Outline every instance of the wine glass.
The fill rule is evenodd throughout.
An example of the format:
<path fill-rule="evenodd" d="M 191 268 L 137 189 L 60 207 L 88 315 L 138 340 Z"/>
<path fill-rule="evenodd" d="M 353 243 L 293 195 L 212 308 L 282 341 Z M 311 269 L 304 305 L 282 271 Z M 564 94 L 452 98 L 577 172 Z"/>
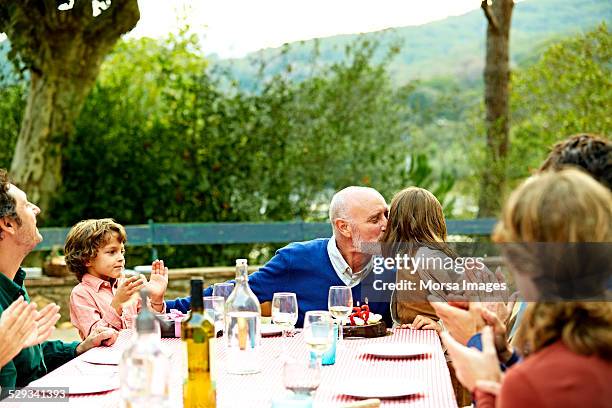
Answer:
<path fill-rule="evenodd" d="M 309 311 L 305 313 L 303 334 L 308 350 L 314 353 L 317 358 L 312 361 L 316 362 L 315 364 L 320 365 L 322 355 L 331 347 L 333 339 L 334 332 L 333 328 L 334 324 L 329 312 L 325 311 Z"/>
<path fill-rule="evenodd" d="M 335 319 L 339 320 L 339 331 L 338 346 L 340 348 L 343 337 L 343 322 L 351 313 L 353 305 L 352 292 L 348 286 L 332 286 L 329 288 L 328 303 L 328 309 L 330 313 Z"/>
<path fill-rule="evenodd" d="M 272 321 L 281 327 L 282 331 L 282 345 L 283 355 L 286 351 L 286 343 L 287 331 L 293 328 L 297 321 L 298 317 L 298 307 L 296 294 L 288 292 L 280 292 L 278 293 L 274 293 L 272 303 Z"/>

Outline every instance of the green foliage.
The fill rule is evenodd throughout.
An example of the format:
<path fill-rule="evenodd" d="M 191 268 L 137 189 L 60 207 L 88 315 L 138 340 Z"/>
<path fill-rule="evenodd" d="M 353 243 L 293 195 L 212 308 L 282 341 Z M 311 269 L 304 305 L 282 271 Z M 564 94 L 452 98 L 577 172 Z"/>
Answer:
<path fill-rule="evenodd" d="M 51 208 L 47 225 L 67 226 L 85 218 L 113 217 L 123 224 L 141 224 L 152 218 L 157 222 L 213 222 L 303 220 L 325 220 L 326 206 L 334 191 L 353 184 L 374 186 L 387 197 L 407 185 L 416 184 L 434 191 L 450 210 L 451 201 L 447 196 L 453 185 L 453 177 L 432 175 L 432 169 L 425 157 L 407 149 L 403 119 L 406 114 L 405 93 L 393 91 L 384 64 L 371 64 L 378 45 L 359 41 L 346 49 L 346 59 L 321 70 L 313 69 L 310 77 L 296 84 L 285 71 L 265 82 L 258 93 L 246 92 L 235 86 L 231 79 L 214 80 L 195 37 L 181 37 L 162 42 L 146 39 L 120 43 L 104 63 L 96 85 L 88 99 L 77 122 L 75 136 L 64 149 L 64 184 Z M 161 247 L 159 255 L 175 266 L 228 264 L 232 258 L 243 256 L 252 250 L 251 246 Z M 129 250 L 129 265 L 146 261 L 146 250 Z"/>
<path fill-rule="evenodd" d="M 7 84 L 3 86 L 0 83 L 0 164 L 0 168 L 9 168 L 10 166 L 21 123 L 21 119 L 25 108 L 25 88 L 24 84 Z"/>
<path fill-rule="evenodd" d="M 609 104 L 612 99 L 612 36 L 606 24 L 602 24 L 592 31 L 557 43 L 549 47 L 536 64 L 516 73 L 513 78 L 513 95 L 512 99 L 513 119 L 512 142 L 509 179 L 519 179 L 529 174 L 529 170 L 537 168 L 545 157 L 552 144 L 576 133 L 595 133 L 610 137 L 612 133 L 612 111 Z"/>

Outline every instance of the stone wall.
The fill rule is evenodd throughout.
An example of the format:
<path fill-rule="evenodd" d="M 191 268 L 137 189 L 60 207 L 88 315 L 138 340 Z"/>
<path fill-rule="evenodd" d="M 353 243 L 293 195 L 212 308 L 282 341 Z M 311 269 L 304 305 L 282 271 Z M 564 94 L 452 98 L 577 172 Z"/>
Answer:
<path fill-rule="evenodd" d="M 45 305 L 53 302 L 59 305 L 61 314 L 60 323 L 70 321 L 69 301 L 71 292 L 73 288 L 78 282 L 74 276 L 58 277 L 50 277 L 44 276 L 39 278 L 26 279 L 25 284 L 27 290 L 32 300 L 37 303 L 39 307 L 44 307 Z M 207 286 L 219 282 L 225 281 L 234 277 L 234 268 L 223 267 L 225 268 L 192 268 L 171 270 L 169 273 L 169 282 L 166 294 L 166 299 L 173 299 L 179 297 L 189 296 L 190 284 L 191 277 L 203 277 Z M 251 272 L 258 267 L 250 267 Z"/>

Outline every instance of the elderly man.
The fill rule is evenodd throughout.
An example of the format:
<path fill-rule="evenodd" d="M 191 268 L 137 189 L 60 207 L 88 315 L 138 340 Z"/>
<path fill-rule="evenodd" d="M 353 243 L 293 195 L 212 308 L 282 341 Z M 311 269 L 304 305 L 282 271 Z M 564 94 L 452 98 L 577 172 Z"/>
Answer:
<path fill-rule="evenodd" d="M 297 327 L 302 326 L 305 313 L 310 310 L 328 310 L 328 287 L 336 285 L 345 285 L 352 288 L 354 302 L 365 302 L 361 282 L 370 270 L 371 255 L 361 252 L 362 243 L 376 242 L 387 226 L 388 206 L 380 193 L 372 188 L 351 186 L 337 192 L 331 200 L 329 215 L 333 230 L 333 237 L 292 243 L 278 250 L 272 259 L 249 277 L 249 285 L 261 303 L 272 301 L 274 292 L 294 292 L 297 296 L 299 312 Z M 381 314 L 386 321 L 390 322 L 389 302 L 370 302 L 370 308 L 373 313 Z M 168 309 L 174 308 L 186 312 L 190 307 L 190 297 L 165 302 Z M 209 296 L 213 291 L 209 287 L 204 294 Z"/>
<path fill-rule="evenodd" d="M 24 285 L 25 273 L 20 267 L 22 261 L 43 238 L 36 227 L 36 217 L 40 212 L 39 208 L 28 201 L 24 192 L 9 182 L 7 172 L 0 168 L 0 314 L 15 301 L 22 298 L 29 303 L 29 298 Z M 27 340 L 22 350 L 0 370 L 0 386 L 5 392 L 7 387 L 22 387 L 91 348 L 103 344 L 112 344 L 116 339 L 116 332 L 111 329 L 95 331 L 82 342 L 65 343 L 60 341 L 47 341 L 59 316 L 59 307 L 52 303 L 36 313 L 37 330 L 34 337 Z M 5 344 L 4 339 L 0 339 L 0 344 Z"/>

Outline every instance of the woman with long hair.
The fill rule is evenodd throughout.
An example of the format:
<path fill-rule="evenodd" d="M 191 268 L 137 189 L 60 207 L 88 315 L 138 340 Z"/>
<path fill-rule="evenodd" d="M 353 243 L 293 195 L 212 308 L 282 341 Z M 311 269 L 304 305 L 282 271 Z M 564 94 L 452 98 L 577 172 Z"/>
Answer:
<path fill-rule="evenodd" d="M 555 172 L 544 172 L 527 180 L 513 192 L 506 204 L 501 219 L 494 232 L 493 239 L 504 247 L 504 254 L 523 298 L 534 302 L 529 305 L 521 325 L 518 343 L 526 359 L 510 368 L 502 381 L 491 329 L 487 327 L 483 333 L 483 352 L 466 348 L 444 333 L 442 337 L 453 359 L 459 379 L 469 388 L 475 390 L 478 407 L 571 406 L 608 407 L 612 398 L 612 389 L 609 384 L 612 373 L 612 305 L 606 285 L 611 275 L 612 211 L 612 192 L 580 170 L 568 169 Z"/>
<path fill-rule="evenodd" d="M 446 244 L 447 236 L 447 228 L 441 204 L 431 192 L 417 187 L 409 187 L 399 192 L 393 197 L 390 207 L 387 227 L 380 240 L 384 257 L 407 256 L 411 264 L 397 268 L 396 282 L 413 282 L 413 289 L 395 290 L 392 295 L 391 308 L 391 315 L 395 324 L 402 328 L 435 330 L 439 333 L 442 329 L 437 315 L 427 299 L 429 295 L 435 294 L 440 299 L 446 299 L 447 291 L 426 289 L 421 286 L 421 282 L 440 283 L 447 284 L 458 280 L 454 273 L 441 267 L 446 261 L 456 259 L 458 255 Z M 452 364 L 447 361 L 458 406 L 468 405 L 471 401 L 469 393 L 459 382 L 454 373 Z"/>
<path fill-rule="evenodd" d="M 391 312 L 394 322 L 399 325 L 404 324 L 410 324 L 412 328 L 419 329 L 423 328 L 440 330 L 437 315 L 427 300 L 430 291 L 421 289 L 420 281 L 448 282 L 452 280 L 448 273 L 441 268 L 426 268 L 426 262 L 420 262 L 417 266 L 414 259 L 431 260 L 430 265 L 435 264 L 434 260 L 442 261 L 449 257 L 453 259 L 457 256 L 446 243 L 447 235 L 446 224 L 441 204 L 433 194 L 427 190 L 416 187 L 409 187 L 395 194 L 391 202 L 387 227 L 380 240 L 384 257 L 393 257 L 406 255 L 411 264 L 397 270 L 397 282 L 414 282 L 416 290 L 408 290 L 394 291 L 391 304 Z M 439 292 L 435 293 L 444 297 L 445 293 Z"/>

